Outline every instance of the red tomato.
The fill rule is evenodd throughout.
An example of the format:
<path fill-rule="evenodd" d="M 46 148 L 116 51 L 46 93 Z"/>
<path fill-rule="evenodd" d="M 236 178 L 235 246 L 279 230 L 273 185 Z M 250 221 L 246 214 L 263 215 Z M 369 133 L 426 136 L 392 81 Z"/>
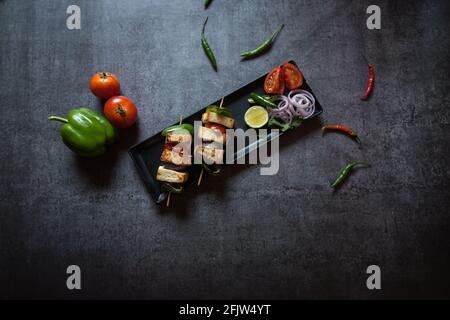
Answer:
<path fill-rule="evenodd" d="M 284 75 L 285 83 L 289 90 L 293 90 L 298 88 L 302 85 L 304 80 L 302 74 L 298 68 L 294 65 L 290 63 L 287 63 L 282 66 L 282 68 Z"/>
<path fill-rule="evenodd" d="M 120 84 L 119 80 L 116 75 L 106 72 L 98 72 L 91 78 L 90 83 L 90 88 L 93 94 L 100 98 L 107 99 L 120 94 Z"/>
<path fill-rule="evenodd" d="M 210 122 L 206 122 L 208 123 L 205 123 L 205 127 L 209 128 L 215 131 L 217 131 L 223 134 L 227 133 L 226 132 L 226 130 L 225 126 L 218 124 Z"/>
<path fill-rule="evenodd" d="M 116 96 L 109 99 L 106 103 L 104 107 L 104 113 L 107 119 L 114 125 L 119 128 L 128 128 L 136 122 L 137 118 L 137 109 L 133 101 L 124 96 Z"/>
<path fill-rule="evenodd" d="M 264 89 L 267 94 L 283 94 L 284 92 L 284 75 L 281 67 L 277 67 L 272 69 L 266 77 L 264 84 Z"/>
<path fill-rule="evenodd" d="M 165 143 L 164 145 L 164 149 L 167 149 L 171 151 L 175 145 L 174 143 Z"/>

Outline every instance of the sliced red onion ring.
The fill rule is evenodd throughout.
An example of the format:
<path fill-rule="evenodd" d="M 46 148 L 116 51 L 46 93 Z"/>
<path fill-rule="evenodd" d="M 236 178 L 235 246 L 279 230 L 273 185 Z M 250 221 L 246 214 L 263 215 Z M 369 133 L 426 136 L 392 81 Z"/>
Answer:
<path fill-rule="evenodd" d="M 273 102 L 279 101 L 277 109 L 270 109 L 269 112 L 272 117 L 274 117 L 278 118 L 287 123 L 291 123 L 293 116 L 291 110 L 291 104 L 287 97 L 285 96 L 280 96 Z"/>
<path fill-rule="evenodd" d="M 270 116 L 278 118 L 287 123 L 290 124 L 294 117 L 297 116 L 306 119 L 310 117 L 314 114 L 315 108 L 315 99 L 313 95 L 309 92 L 304 90 L 299 89 L 289 92 L 288 96 L 279 96 L 274 102 L 279 101 L 276 109 L 270 109 L 269 112 Z"/>
<path fill-rule="evenodd" d="M 288 100 L 295 108 L 294 114 L 300 116 L 304 119 L 311 117 L 314 113 L 315 109 L 315 99 L 313 95 L 307 91 L 299 89 L 291 91 L 288 95 Z"/>

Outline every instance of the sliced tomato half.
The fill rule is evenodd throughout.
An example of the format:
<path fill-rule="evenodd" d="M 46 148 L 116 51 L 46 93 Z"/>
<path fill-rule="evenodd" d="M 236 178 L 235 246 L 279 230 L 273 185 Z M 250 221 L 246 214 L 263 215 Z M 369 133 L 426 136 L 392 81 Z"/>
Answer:
<path fill-rule="evenodd" d="M 284 93 L 284 76 L 283 71 L 281 67 L 277 67 L 272 69 L 266 77 L 264 84 L 264 91 L 268 94 L 280 94 L 280 95 Z"/>
<path fill-rule="evenodd" d="M 302 85 L 304 80 L 302 74 L 298 68 L 294 65 L 290 63 L 287 63 L 282 66 L 282 68 L 286 85 L 289 90 L 293 90 L 298 88 Z"/>

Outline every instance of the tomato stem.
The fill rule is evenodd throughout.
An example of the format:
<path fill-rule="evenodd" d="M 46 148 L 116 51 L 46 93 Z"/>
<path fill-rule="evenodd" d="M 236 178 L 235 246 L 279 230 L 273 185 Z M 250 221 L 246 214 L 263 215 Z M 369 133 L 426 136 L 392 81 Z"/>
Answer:
<path fill-rule="evenodd" d="M 100 72 L 99 74 L 102 79 L 104 79 L 108 78 L 111 74 L 107 72 Z"/>
<path fill-rule="evenodd" d="M 122 106 L 123 105 L 118 105 L 116 109 L 115 108 L 115 112 L 116 112 L 122 117 L 126 117 L 126 112 Z"/>

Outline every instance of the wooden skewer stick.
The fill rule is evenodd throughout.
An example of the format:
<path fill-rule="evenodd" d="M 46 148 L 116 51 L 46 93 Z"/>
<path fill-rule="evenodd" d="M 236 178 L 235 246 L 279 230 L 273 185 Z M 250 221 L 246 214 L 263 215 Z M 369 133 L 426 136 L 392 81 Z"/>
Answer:
<path fill-rule="evenodd" d="M 166 205 L 166 207 L 169 207 L 170 201 L 171 196 L 172 192 L 169 192 L 169 194 L 167 198 Z M 183 124 L 182 123 L 182 115 L 180 115 L 179 125 Z"/>
<path fill-rule="evenodd" d="M 201 171 L 197 185 L 200 186 L 204 172 L 204 169 L 201 170 Z M 223 96 L 220 102 L 219 109 L 222 109 L 223 104 L 224 100 L 224 98 Z"/>
<path fill-rule="evenodd" d="M 204 172 L 204 169 L 201 170 L 201 171 L 197 185 L 200 186 Z"/>
<path fill-rule="evenodd" d="M 166 207 L 169 207 L 171 195 L 173 193 L 169 192 L 166 203 Z"/>

